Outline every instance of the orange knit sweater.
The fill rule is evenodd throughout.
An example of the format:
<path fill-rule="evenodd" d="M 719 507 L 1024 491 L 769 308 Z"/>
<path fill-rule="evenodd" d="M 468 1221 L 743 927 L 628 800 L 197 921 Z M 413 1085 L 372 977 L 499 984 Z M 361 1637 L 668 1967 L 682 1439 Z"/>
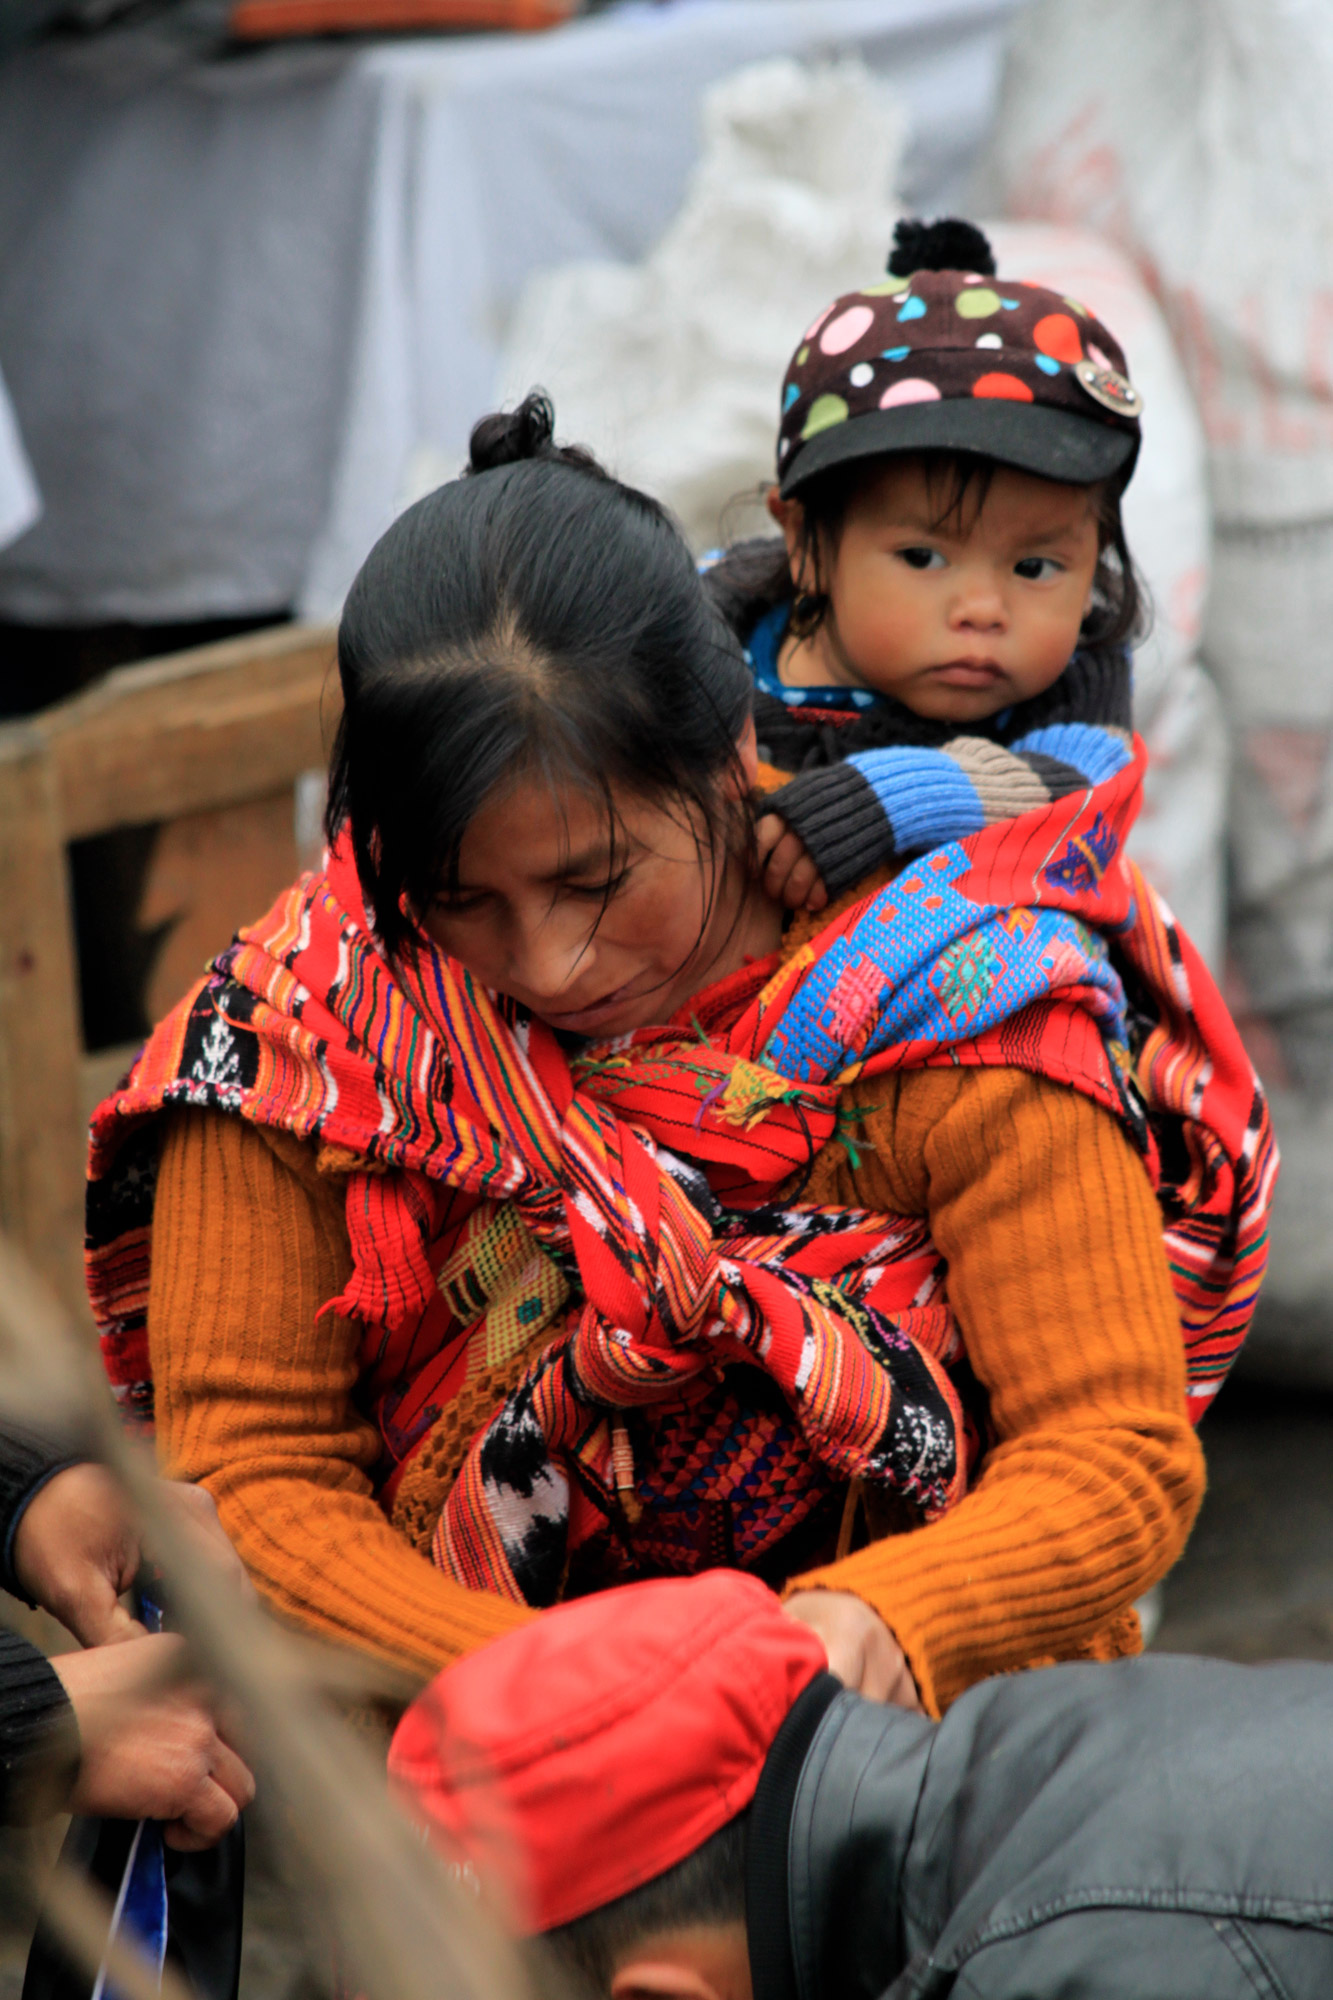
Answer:
<path fill-rule="evenodd" d="M 989 1390 L 999 1440 L 972 1492 L 937 1524 L 874 1544 L 799 1581 L 858 1592 L 896 1633 L 933 1714 L 984 1675 L 1057 1659 L 1116 1656 L 1139 1647 L 1133 1602 L 1179 1555 L 1203 1493 L 1203 1459 L 1185 1413 L 1182 1347 L 1154 1198 L 1142 1166 L 1111 1116 L 1071 1090 L 1014 1070 L 947 1068 L 897 1074 L 854 1085 L 847 1098 L 864 1109 L 856 1169 L 836 1141 L 817 1159 L 810 1197 L 929 1216 L 974 1368 Z M 354 1405 L 358 1327 L 319 1308 L 344 1287 L 350 1264 L 341 1175 L 321 1172 L 316 1147 L 215 1113 L 181 1111 L 167 1123 L 157 1191 L 149 1317 L 161 1454 L 172 1473 L 206 1483 L 256 1582 L 278 1608 L 319 1631 L 429 1672 L 534 1614 L 452 1583 L 400 1538 L 373 1500 L 368 1475 L 378 1436 Z"/>

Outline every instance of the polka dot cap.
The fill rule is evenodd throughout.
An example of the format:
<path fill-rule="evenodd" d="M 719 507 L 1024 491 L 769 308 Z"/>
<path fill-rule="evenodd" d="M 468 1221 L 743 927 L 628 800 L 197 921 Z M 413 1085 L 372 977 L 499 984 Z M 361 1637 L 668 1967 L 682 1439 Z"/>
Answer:
<path fill-rule="evenodd" d="M 1111 333 L 1078 301 L 1043 287 L 957 270 L 919 270 L 908 276 L 890 276 L 835 301 L 809 326 L 790 363 L 783 388 L 776 471 L 784 498 L 824 469 L 855 458 L 926 449 L 971 450 L 1037 474 L 1087 484 L 1131 466 L 1139 448 L 1141 399 L 1129 379 L 1125 357 Z"/>

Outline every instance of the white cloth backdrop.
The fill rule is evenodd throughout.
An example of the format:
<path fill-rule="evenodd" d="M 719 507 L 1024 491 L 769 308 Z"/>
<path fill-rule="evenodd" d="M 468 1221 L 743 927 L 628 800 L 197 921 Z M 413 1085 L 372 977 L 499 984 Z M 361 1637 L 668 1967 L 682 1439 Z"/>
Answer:
<path fill-rule="evenodd" d="M 679 0 L 669 7 L 630 5 L 548 36 L 445 39 L 361 47 L 284 49 L 139 79 L 82 52 L 41 47 L 0 67 L 0 357 L 46 508 L 41 520 L 0 556 L 0 614 L 36 622 L 153 621 L 297 607 L 311 616 L 334 613 L 363 554 L 409 493 L 420 462 L 460 461 L 470 423 L 490 404 L 505 321 L 526 278 L 543 267 L 585 257 L 641 258 L 677 210 L 697 147 L 697 102 L 709 82 L 759 55 L 857 50 L 891 80 L 910 111 L 915 142 L 906 162 L 907 198 L 929 212 L 958 204 L 992 112 L 1004 26 L 1015 0 Z"/>

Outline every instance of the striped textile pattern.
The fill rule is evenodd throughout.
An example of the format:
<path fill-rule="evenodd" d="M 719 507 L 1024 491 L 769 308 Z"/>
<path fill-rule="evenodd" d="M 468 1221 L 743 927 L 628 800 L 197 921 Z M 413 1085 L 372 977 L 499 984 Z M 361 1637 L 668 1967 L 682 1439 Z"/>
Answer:
<path fill-rule="evenodd" d="M 169 1104 L 203 1104 L 344 1150 L 353 1275 L 333 1307 L 363 1324 L 361 1395 L 385 1441 L 379 1493 L 385 1506 L 476 1370 L 517 1356 L 518 1378 L 471 1439 L 432 1536 L 436 1558 L 466 1582 L 549 1603 L 589 1545 L 632 1542 L 646 1496 L 685 1484 L 700 1504 L 739 1495 L 739 1559 L 758 1564 L 781 1533 L 792 1464 L 813 1458 L 836 1487 L 856 1476 L 929 1518 L 960 1497 L 974 1457 L 968 1370 L 928 1233 L 917 1221 L 811 1206 L 783 1192 L 839 1130 L 839 1092 L 856 1077 L 937 1062 L 1021 1066 L 1063 1082 L 1105 1105 L 1139 1145 L 1160 1197 L 1196 1416 L 1244 1339 L 1262 1274 L 1276 1156 L 1263 1097 L 1221 999 L 1189 942 L 1120 851 L 1140 798 L 1143 751 L 1104 783 L 939 849 L 848 909 L 793 955 L 738 974 L 731 1012 L 700 995 L 692 1017 L 569 1056 L 557 1038 L 430 947 L 392 968 L 378 948 L 344 844 L 239 938 L 150 1038 L 127 1083 L 94 1116 L 88 1201 L 88 1278 L 110 1380 L 134 1415 L 152 1411 L 145 1314 L 151 1253 L 154 1116 Z M 721 1401 L 762 1379 L 787 1414 L 767 1458 L 743 1451 L 744 1419 L 718 1427 Z"/>

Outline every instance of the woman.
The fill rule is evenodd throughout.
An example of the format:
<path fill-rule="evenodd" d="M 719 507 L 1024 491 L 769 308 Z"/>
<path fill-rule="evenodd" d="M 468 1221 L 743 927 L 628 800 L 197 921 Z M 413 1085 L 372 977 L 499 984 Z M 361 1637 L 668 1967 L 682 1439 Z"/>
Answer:
<path fill-rule="evenodd" d="M 888 892 L 874 883 L 789 926 L 754 869 L 750 798 L 758 779 L 747 666 L 662 510 L 550 438 L 550 409 L 535 399 L 474 434 L 471 473 L 404 514 L 371 554 L 349 596 L 338 638 L 345 710 L 331 787 L 328 873 L 297 886 L 166 1021 L 95 1126 L 90 1215 L 92 1282 L 113 1381 L 144 1410 L 154 1381 L 159 1449 L 174 1475 L 204 1481 L 253 1576 L 279 1608 L 317 1630 L 431 1671 L 560 1596 L 628 1577 L 735 1560 L 782 1586 L 850 1685 L 938 1712 L 980 1676 L 1049 1659 L 1117 1656 L 1140 1644 L 1132 1603 L 1178 1556 L 1203 1492 L 1203 1461 L 1187 1415 L 1185 1353 L 1152 1179 L 1164 1170 L 1113 1073 L 1125 1009 L 1119 975 L 1081 922 L 960 900 L 951 880 L 979 849 L 920 884 L 935 905 L 1056 941 L 1031 965 L 1035 1003 L 990 1033 L 987 1013 L 904 1056 L 900 993 L 867 978 L 869 934 L 898 937 Z M 1031 1053 L 1043 1006 L 1063 1022 L 1063 1068 Z M 1120 833 L 1134 801 L 1125 784 L 1099 801 Z M 1129 906 L 1107 870 L 1105 913 L 1124 926 Z"/>

